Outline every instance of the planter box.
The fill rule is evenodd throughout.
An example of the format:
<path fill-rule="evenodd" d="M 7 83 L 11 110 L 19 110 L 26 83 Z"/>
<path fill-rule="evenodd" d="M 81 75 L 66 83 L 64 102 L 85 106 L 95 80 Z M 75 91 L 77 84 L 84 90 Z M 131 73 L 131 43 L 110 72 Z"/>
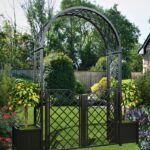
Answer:
<path fill-rule="evenodd" d="M 30 125 L 28 129 L 19 128 L 15 127 L 13 127 L 12 138 L 12 146 L 13 144 L 12 149 L 15 150 L 41 150 L 41 129 L 37 127 L 31 126 Z"/>
<path fill-rule="evenodd" d="M 111 126 L 113 129 L 113 138 L 111 139 L 111 143 L 117 143 L 121 144 L 126 143 L 130 143 L 134 142 L 138 143 L 138 123 L 136 122 L 123 122 L 120 124 L 116 124 L 118 123 L 111 122 Z M 119 129 L 120 127 L 120 131 Z"/>

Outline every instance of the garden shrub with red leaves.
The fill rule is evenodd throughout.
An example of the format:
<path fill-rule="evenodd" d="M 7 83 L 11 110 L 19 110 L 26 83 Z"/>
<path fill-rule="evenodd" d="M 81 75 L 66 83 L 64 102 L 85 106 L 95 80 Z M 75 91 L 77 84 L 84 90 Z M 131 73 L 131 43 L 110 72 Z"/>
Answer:
<path fill-rule="evenodd" d="M 16 113 L 14 112 L 10 112 L 8 113 L 2 110 L 0 110 L 0 150 L 5 150 L 9 148 L 10 148 L 12 141 L 12 126 L 16 123 L 15 119 L 16 117 Z"/>

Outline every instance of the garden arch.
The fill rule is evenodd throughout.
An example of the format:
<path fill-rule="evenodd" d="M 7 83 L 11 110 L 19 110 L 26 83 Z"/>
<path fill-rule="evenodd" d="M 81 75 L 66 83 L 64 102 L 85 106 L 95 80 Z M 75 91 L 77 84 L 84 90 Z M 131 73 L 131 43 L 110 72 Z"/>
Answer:
<path fill-rule="evenodd" d="M 59 105 L 59 109 L 53 109 L 50 100 L 46 105 L 46 119 L 47 119 L 45 124 L 46 128 L 45 136 L 46 144 L 46 150 L 50 149 L 68 149 L 76 147 L 86 147 L 92 145 L 104 145 L 113 143 L 114 139 L 114 132 L 116 132 L 118 137 L 120 132 L 111 130 L 112 126 L 109 122 L 113 119 L 115 123 L 121 122 L 121 67 L 122 51 L 120 41 L 118 34 L 116 30 L 110 21 L 103 15 L 97 11 L 86 7 L 73 7 L 65 10 L 59 13 L 50 20 L 41 30 L 38 36 L 38 40 L 39 44 L 42 48 L 37 48 L 40 49 L 40 58 L 39 56 L 40 64 L 40 73 L 39 75 L 41 86 L 42 91 L 44 91 L 44 83 L 43 74 L 44 70 L 43 63 L 43 49 L 45 41 L 44 35 L 51 27 L 57 18 L 67 16 L 75 16 L 84 19 L 92 24 L 96 29 L 103 40 L 106 49 L 107 67 L 107 94 L 106 100 L 107 98 L 107 103 L 104 109 L 100 105 L 103 115 L 100 115 L 101 111 L 97 110 L 97 107 L 95 107 L 91 104 L 87 104 L 87 99 L 92 95 L 84 95 L 80 97 L 81 103 L 80 101 L 80 106 L 77 113 L 73 113 L 74 117 L 72 119 L 79 114 L 77 126 L 79 126 L 79 130 L 75 128 L 71 130 L 65 129 L 68 131 L 62 131 L 62 127 L 59 131 L 54 130 L 55 127 L 50 125 L 52 121 L 50 117 L 54 117 L 48 114 L 54 112 L 59 117 L 58 111 L 61 111 L 62 114 L 65 111 Z M 112 83 L 111 77 L 114 77 L 117 81 L 117 88 L 111 90 L 111 81 Z M 61 122 L 61 124 L 70 125 L 63 119 L 59 120 L 53 119 L 53 124 L 57 125 L 61 125 L 57 122 Z M 95 119 L 99 124 L 98 126 L 91 123 L 95 120 L 89 121 L 88 116 Z M 76 143 L 73 135 L 71 135 L 67 132 L 73 132 L 74 136 L 79 139 Z M 104 124 L 106 125 L 100 125 L 101 119 L 106 121 Z M 114 65 L 112 65 L 114 60 L 116 61 L 115 66 L 117 69 L 113 70 Z M 57 139 L 55 138 L 59 135 L 58 141 L 53 142 L 53 138 Z M 76 144 L 70 143 L 71 137 Z M 112 102 L 109 101 L 111 95 L 113 95 Z M 97 116 L 93 116 L 95 110 L 97 112 Z M 64 139 L 63 144 L 58 143 Z M 71 109 L 66 107 L 71 114 Z M 66 138 L 66 134 L 68 134 L 68 140 L 64 138 Z M 98 136 L 98 140 L 93 138 Z M 96 142 L 91 143 L 94 139 Z M 62 136 L 60 132 L 64 132 Z M 60 93 L 60 90 L 55 93 Z M 79 103 L 75 106 L 78 107 Z M 36 52 L 35 55 L 35 60 L 36 58 Z M 64 90 L 62 93 L 65 94 Z M 52 128 L 53 132 L 50 131 Z M 91 110 L 93 113 L 89 112 Z M 105 132 L 101 130 L 106 130 Z M 99 117 L 99 120 L 96 119 Z M 98 134 L 95 132 L 99 132 Z M 67 145 L 65 148 L 65 144 Z M 52 137 L 49 136 L 54 136 Z"/>

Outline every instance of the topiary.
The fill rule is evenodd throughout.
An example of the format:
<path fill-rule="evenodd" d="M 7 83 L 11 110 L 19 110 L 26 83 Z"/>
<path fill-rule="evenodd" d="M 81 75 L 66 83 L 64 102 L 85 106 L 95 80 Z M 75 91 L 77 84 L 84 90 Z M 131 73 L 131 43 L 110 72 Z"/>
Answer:
<path fill-rule="evenodd" d="M 73 63 L 71 59 L 66 55 L 63 53 L 51 53 L 51 54 L 47 56 L 44 60 L 45 66 L 45 76 L 46 88 L 51 89 L 69 89 L 74 90 L 75 81 L 75 77 L 73 67 Z"/>
<path fill-rule="evenodd" d="M 139 77 L 134 81 L 136 81 L 136 85 L 139 91 L 140 98 L 143 100 L 143 104 L 147 106 L 150 106 L 150 70 L 148 70 L 148 71 L 144 73 L 145 74 Z"/>

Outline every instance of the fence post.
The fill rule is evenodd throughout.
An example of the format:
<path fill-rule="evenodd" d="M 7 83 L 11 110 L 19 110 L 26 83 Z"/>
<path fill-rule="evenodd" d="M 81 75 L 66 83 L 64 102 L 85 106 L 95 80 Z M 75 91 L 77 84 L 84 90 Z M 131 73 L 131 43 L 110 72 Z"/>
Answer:
<path fill-rule="evenodd" d="M 46 95 L 45 102 L 45 150 L 49 150 L 50 136 L 50 104 L 47 97 L 47 93 Z"/>
<path fill-rule="evenodd" d="M 86 147 L 88 144 L 88 102 L 87 100 L 88 98 L 86 94 L 82 95 L 81 94 L 80 101 L 80 147 Z"/>

